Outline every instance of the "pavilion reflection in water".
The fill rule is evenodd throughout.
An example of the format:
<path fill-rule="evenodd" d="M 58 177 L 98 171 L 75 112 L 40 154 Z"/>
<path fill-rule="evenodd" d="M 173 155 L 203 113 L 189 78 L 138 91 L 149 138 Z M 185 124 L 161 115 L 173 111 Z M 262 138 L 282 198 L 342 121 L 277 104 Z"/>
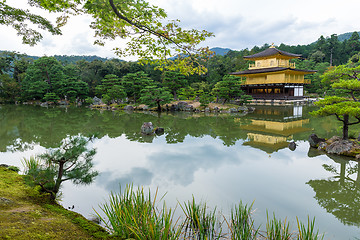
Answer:
<path fill-rule="evenodd" d="M 304 127 L 305 124 L 309 123 L 309 119 L 303 118 L 302 110 L 302 106 L 297 106 L 256 106 L 256 110 L 252 114 L 248 114 L 252 123 L 245 125 L 239 127 L 242 129 L 248 131 L 247 136 L 249 141 L 245 142 L 244 145 L 248 145 L 258 149 L 260 149 L 270 154 L 284 148 L 288 147 L 289 143 L 294 139 L 294 134 L 310 131 L 312 129 Z"/>

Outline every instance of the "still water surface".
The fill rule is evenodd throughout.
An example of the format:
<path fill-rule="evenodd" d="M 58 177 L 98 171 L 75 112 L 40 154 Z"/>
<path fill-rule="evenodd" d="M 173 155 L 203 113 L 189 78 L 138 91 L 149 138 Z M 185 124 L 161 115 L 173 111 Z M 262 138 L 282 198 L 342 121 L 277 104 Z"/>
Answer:
<path fill-rule="evenodd" d="M 154 193 L 157 187 L 161 195 L 166 193 L 165 200 L 167 205 L 172 207 L 189 200 L 194 196 L 197 201 L 202 201 L 228 215 L 231 208 L 241 200 L 250 204 L 254 201 L 254 216 L 256 225 L 265 226 L 267 210 L 283 220 L 286 216 L 295 229 L 297 215 L 301 221 L 305 222 L 308 216 L 316 218 L 316 225 L 320 231 L 326 233 L 325 239 L 360 239 L 360 184 L 359 163 L 339 157 L 323 155 L 316 150 L 310 149 L 306 138 L 313 132 L 322 137 L 329 137 L 340 134 L 339 123 L 333 118 L 314 118 L 309 113 L 315 107 L 273 106 L 257 106 L 255 112 L 244 116 L 237 114 L 208 115 L 185 113 L 170 114 L 113 112 L 106 111 L 102 112 L 83 108 L 43 108 L 35 106 L 13 106 L 1 105 L 0 110 L 0 163 L 15 165 L 22 168 L 21 158 L 44 152 L 46 148 L 56 147 L 59 142 L 68 135 L 99 133 L 99 138 L 91 145 L 98 150 L 94 160 L 95 168 L 100 174 L 92 185 L 78 187 L 66 182 L 62 189 L 63 195 L 61 203 L 66 207 L 74 205 L 74 210 L 88 217 L 106 201 L 111 191 L 119 192 L 119 185 L 133 184 L 150 188 Z M 142 136 L 139 131 L 143 122 L 151 122 L 156 126 L 165 128 L 165 134 L 160 136 Z M 289 141 L 295 141 L 298 147 L 292 152 L 288 147 Z M 358 130 L 353 128 L 355 134 Z"/>

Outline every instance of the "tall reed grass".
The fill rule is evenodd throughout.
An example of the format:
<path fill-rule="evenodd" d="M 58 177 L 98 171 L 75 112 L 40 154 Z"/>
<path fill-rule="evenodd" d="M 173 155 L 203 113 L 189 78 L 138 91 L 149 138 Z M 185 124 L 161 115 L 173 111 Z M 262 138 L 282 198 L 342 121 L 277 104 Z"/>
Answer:
<path fill-rule="evenodd" d="M 221 235 L 221 222 L 219 222 L 216 213 L 216 208 L 212 211 L 209 212 L 208 210 L 207 204 L 205 203 L 196 204 L 194 196 L 191 201 L 184 203 L 184 206 L 180 205 L 185 215 L 185 219 L 182 225 L 183 227 L 182 235 L 183 235 L 185 239 L 196 239 L 200 240 L 213 239 L 220 239 Z"/>
<path fill-rule="evenodd" d="M 111 193 L 110 198 L 108 202 L 99 206 L 103 213 L 96 212 L 97 216 L 104 222 L 107 229 L 120 239 L 155 240 L 173 240 L 177 239 L 188 240 L 215 240 L 219 239 L 244 240 L 266 239 L 273 240 L 317 240 L 325 238 L 319 234 L 319 230 L 315 231 L 315 217 L 311 222 L 309 217 L 306 225 L 297 219 L 297 231 L 291 232 L 289 223 L 286 219 L 282 221 L 276 218 L 274 213 L 272 218 L 267 212 L 267 222 L 264 230 L 260 230 L 260 227 L 256 227 L 252 217 L 253 213 L 253 203 L 248 205 L 241 202 L 232 209 L 230 215 L 227 219 L 224 215 L 217 214 L 216 208 L 212 210 L 209 209 L 206 203 L 196 203 L 195 198 L 180 205 L 184 216 L 180 217 L 175 220 L 174 214 L 175 210 L 167 207 L 164 200 L 162 202 L 163 197 L 157 200 L 158 194 L 158 189 L 153 196 L 149 190 L 146 194 L 143 188 L 134 189 L 132 185 L 127 185 L 124 190 L 119 193 Z"/>
<path fill-rule="evenodd" d="M 293 235 L 290 230 L 290 226 L 286 218 L 283 222 L 275 217 L 275 213 L 273 213 L 273 218 L 269 218 L 268 211 L 267 213 L 266 233 L 266 239 L 273 240 L 288 240 L 292 239 L 292 235 Z"/>
<path fill-rule="evenodd" d="M 233 240 L 241 240 L 246 239 L 250 240 L 257 239 L 258 234 L 259 232 L 259 228 L 255 228 L 254 225 L 254 221 L 252 218 L 252 212 L 253 202 L 249 207 L 246 203 L 244 206 L 241 200 L 240 203 L 231 210 L 230 220 L 230 224 L 228 221 L 228 225 L 230 232 L 230 239 Z"/>
<path fill-rule="evenodd" d="M 123 239 L 155 240 L 159 239 L 179 239 L 181 227 L 177 227 L 177 224 L 173 222 L 173 211 L 171 208 L 167 209 L 165 202 L 163 203 L 161 208 L 157 208 L 156 203 L 157 196 L 158 190 L 152 199 L 150 191 L 146 195 L 143 188 L 139 188 L 134 191 L 133 186 L 126 186 L 122 194 L 111 193 L 109 202 L 104 204 L 100 208 L 105 213 L 107 220 L 104 218 L 97 212 L 96 213 L 105 224 L 106 227 L 115 235 Z"/>

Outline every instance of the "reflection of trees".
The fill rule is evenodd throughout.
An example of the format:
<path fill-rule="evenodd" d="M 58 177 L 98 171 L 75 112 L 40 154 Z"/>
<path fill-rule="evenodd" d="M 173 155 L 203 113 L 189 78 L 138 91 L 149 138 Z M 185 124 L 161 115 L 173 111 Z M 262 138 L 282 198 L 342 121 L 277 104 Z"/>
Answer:
<path fill-rule="evenodd" d="M 341 165 L 339 166 L 328 165 L 324 164 L 323 166 L 325 170 L 330 172 L 334 175 L 328 179 L 312 180 L 306 183 L 312 187 L 316 194 L 314 197 L 322 207 L 326 209 L 326 211 L 332 214 L 344 224 L 351 225 L 360 226 L 360 163 L 344 160 L 339 158 L 333 160 Z M 352 177 L 356 174 L 356 178 Z"/>
<path fill-rule="evenodd" d="M 174 114 L 164 113 L 160 115 L 156 114 L 132 113 L 91 110 L 84 108 L 78 108 L 72 107 L 67 109 L 61 108 L 42 108 L 38 106 L 2 106 L 0 109 L 0 151 L 6 151 L 6 146 L 19 146 L 19 141 L 22 143 L 38 143 L 45 148 L 56 147 L 61 140 L 68 135 L 76 135 L 80 133 L 86 135 L 90 133 L 98 133 L 100 138 L 106 135 L 112 138 L 123 135 L 131 141 L 146 142 L 152 142 L 156 136 L 143 136 L 140 132 L 140 128 L 143 122 L 153 122 L 154 127 L 163 127 L 165 130 L 165 138 L 168 143 L 174 143 L 183 142 L 187 136 L 202 137 L 208 135 L 212 137 L 221 139 L 227 146 L 234 145 L 237 140 L 246 138 L 246 134 L 240 129 L 238 123 L 234 123 L 234 116 L 215 116 L 207 117 L 203 114 L 184 113 Z"/>
<path fill-rule="evenodd" d="M 71 107 L 66 109 L 62 108 L 42 108 L 38 106 L 9 106 L 5 105 L 0 107 L 0 151 L 6 151 L 6 146 L 19 146 L 19 140 L 22 144 L 31 143 L 38 143 L 45 148 L 56 147 L 60 141 L 68 135 L 98 133 L 100 138 L 106 135 L 113 138 L 123 135 L 130 141 L 147 142 L 152 142 L 158 136 L 143 136 L 140 132 L 140 128 L 143 122 L 152 122 L 155 127 L 162 127 L 166 130 L 164 136 L 167 143 L 175 143 L 184 142 L 187 136 L 198 137 L 209 136 L 220 139 L 225 146 L 233 146 L 237 141 L 247 139 L 247 130 L 241 129 L 241 126 L 248 125 L 253 119 L 264 115 L 267 118 L 274 117 L 278 117 L 279 110 L 281 118 L 288 114 L 287 108 L 281 112 L 277 107 L 275 111 L 262 109 L 261 114 L 257 112 L 243 116 L 237 114 L 233 115 L 227 114 L 208 114 L 210 115 L 185 112 L 171 113 L 162 113 L 160 114 L 151 112 L 137 113 L 132 113 L 91 110 L 84 108 Z M 293 140 L 306 140 L 309 134 L 295 133 Z M 311 127 L 314 124 L 310 121 Z"/>

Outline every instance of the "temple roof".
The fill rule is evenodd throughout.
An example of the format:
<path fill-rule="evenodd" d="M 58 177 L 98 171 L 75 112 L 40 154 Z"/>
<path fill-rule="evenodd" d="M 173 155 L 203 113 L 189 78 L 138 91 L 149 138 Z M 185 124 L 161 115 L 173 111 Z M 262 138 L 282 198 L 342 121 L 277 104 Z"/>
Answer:
<path fill-rule="evenodd" d="M 275 67 L 271 68 L 264 68 L 247 70 L 236 72 L 230 73 L 230 75 L 245 75 L 261 73 L 277 72 L 282 71 L 289 70 L 297 72 L 312 73 L 317 72 L 314 70 L 309 70 L 299 69 L 280 67 Z"/>
<path fill-rule="evenodd" d="M 292 58 L 298 58 L 302 56 L 299 54 L 295 54 L 287 52 L 274 48 L 276 47 L 271 47 L 263 51 L 252 55 L 246 56 L 244 56 L 244 59 L 249 59 L 249 60 L 258 58 L 262 58 L 276 55 L 280 54 L 281 55 Z"/>

